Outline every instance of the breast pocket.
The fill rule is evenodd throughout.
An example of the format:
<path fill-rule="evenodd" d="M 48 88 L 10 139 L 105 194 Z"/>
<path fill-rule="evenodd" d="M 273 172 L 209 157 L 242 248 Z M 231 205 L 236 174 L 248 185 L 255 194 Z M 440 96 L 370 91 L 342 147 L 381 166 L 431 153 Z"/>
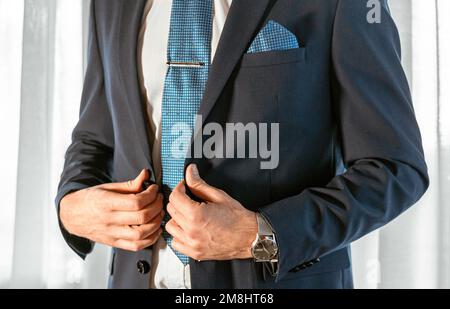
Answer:
<path fill-rule="evenodd" d="M 247 123 L 266 123 L 279 122 L 280 105 L 287 100 L 291 102 L 292 98 L 286 98 L 287 95 L 294 97 L 295 101 L 301 99 L 299 92 L 303 85 L 302 80 L 307 62 L 306 57 L 306 49 L 303 47 L 294 49 L 282 51 L 275 51 L 245 54 L 237 70 L 236 77 L 234 81 L 231 102 L 228 103 L 229 113 L 229 120 Z"/>
<path fill-rule="evenodd" d="M 303 47 L 284 51 L 272 51 L 256 53 L 249 53 L 244 55 L 241 64 L 241 68 L 261 67 L 268 66 L 273 66 L 277 65 L 293 63 L 297 63 L 306 61 L 306 48 Z"/>

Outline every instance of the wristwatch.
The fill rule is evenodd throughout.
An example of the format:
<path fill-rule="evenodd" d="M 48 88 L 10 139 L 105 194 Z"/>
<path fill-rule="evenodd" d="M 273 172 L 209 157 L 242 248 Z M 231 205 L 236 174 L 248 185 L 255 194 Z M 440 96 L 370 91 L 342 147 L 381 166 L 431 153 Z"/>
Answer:
<path fill-rule="evenodd" d="M 276 240 L 275 234 L 269 223 L 266 220 L 261 214 L 257 213 L 258 233 L 255 240 L 252 245 L 251 250 L 252 255 L 256 262 L 270 262 L 274 263 L 278 262 L 278 246 Z"/>

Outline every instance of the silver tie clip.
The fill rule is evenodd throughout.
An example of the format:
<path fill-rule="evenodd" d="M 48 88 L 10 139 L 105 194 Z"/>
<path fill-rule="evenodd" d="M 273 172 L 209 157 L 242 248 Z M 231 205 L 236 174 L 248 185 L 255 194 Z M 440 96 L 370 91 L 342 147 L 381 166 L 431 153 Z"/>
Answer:
<path fill-rule="evenodd" d="M 169 61 L 168 60 L 167 65 L 174 67 L 187 67 L 196 68 L 205 66 L 205 63 L 203 62 L 183 62 Z"/>

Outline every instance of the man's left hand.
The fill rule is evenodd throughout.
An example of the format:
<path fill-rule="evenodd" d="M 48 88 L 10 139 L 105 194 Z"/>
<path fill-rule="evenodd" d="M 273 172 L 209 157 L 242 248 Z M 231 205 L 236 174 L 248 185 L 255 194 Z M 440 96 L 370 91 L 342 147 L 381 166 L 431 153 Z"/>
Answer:
<path fill-rule="evenodd" d="M 251 244 L 255 240 L 258 230 L 256 214 L 246 209 L 237 201 L 224 192 L 207 184 L 200 176 L 196 165 L 189 165 L 186 174 L 186 183 L 183 181 L 175 188 L 170 196 L 167 210 L 172 218 L 166 225 L 166 229 L 173 237 L 172 248 L 196 260 L 202 261 L 209 260 L 251 259 Z M 186 184 L 191 192 L 203 202 L 199 203 L 191 199 L 186 192 Z"/>

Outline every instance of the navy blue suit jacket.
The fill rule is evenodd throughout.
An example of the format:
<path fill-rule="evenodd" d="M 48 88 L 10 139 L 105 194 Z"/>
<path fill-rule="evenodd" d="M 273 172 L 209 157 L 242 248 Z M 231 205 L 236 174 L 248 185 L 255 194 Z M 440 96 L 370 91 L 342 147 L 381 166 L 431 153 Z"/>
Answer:
<path fill-rule="evenodd" d="M 401 64 L 399 36 L 386 4 L 382 0 L 381 23 L 368 24 L 366 1 L 356 0 L 235 0 L 232 5 L 218 48 L 200 110 L 204 123 L 280 123 L 280 165 L 275 170 L 261 170 L 259 159 L 209 159 L 187 160 L 186 165 L 195 161 L 206 181 L 230 194 L 249 209 L 262 212 L 268 219 L 276 232 L 279 248 L 279 273 L 273 277 L 251 260 L 190 262 L 193 288 L 352 288 L 350 243 L 391 221 L 415 203 L 429 186 L 419 130 L 416 122 L 409 89 Z M 136 56 L 138 32 L 145 0 L 93 0 L 90 28 L 89 61 L 81 106 L 80 120 L 73 133 L 73 141 L 68 151 L 56 202 L 70 192 L 100 184 L 132 179 L 144 168 L 152 169 L 149 127 L 143 100 L 140 94 Z M 301 44 L 299 49 L 251 54 L 245 54 L 255 36 L 269 20 L 274 20 L 293 32 Z M 149 251 L 134 253 L 115 249 L 111 272 L 111 287 L 148 287 L 148 274 L 142 275 L 136 271 L 136 261 L 151 259 Z M 83 258 L 91 252 L 93 245 L 90 241 L 71 235 L 62 227 L 63 235 L 71 247 Z M 319 258 L 319 263 L 308 263 Z"/>

